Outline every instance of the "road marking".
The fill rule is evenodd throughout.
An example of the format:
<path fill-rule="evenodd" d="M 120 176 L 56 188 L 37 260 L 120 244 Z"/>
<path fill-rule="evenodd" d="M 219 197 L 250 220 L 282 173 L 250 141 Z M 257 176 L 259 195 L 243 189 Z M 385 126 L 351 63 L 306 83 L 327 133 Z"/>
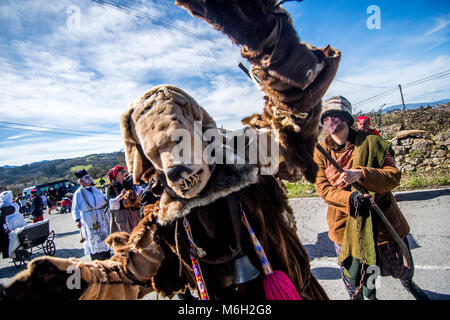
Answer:
<path fill-rule="evenodd" d="M 417 265 L 419 266 L 415 266 L 415 269 L 430 270 L 450 270 L 450 266 L 430 266 L 424 265 L 426 266 Z"/>
<path fill-rule="evenodd" d="M 314 259 L 310 261 L 311 266 L 312 268 L 322 266 L 333 267 L 338 268 L 339 266 L 337 262 L 337 258 L 321 258 L 319 259 Z M 450 270 L 450 266 L 428 265 L 416 265 L 415 268 L 417 270 Z"/>

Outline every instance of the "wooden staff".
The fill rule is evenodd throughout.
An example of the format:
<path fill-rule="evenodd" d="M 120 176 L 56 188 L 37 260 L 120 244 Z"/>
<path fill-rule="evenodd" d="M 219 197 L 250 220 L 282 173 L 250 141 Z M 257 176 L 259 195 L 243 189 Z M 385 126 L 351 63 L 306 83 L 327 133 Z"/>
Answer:
<path fill-rule="evenodd" d="M 406 267 L 411 268 L 412 264 L 410 253 L 407 247 L 388 220 L 387 219 L 382 211 L 375 202 L 375 198 L 371 196 L 366 189 L 356 182 L 351 184 L 355 189 L 363 194 L 369 194 L 369 197 L 372 208 L 378 215 L 387 228 L 389 232 L 392 236 L 394 240 L 399 246 L 401 250 L 403 256 L 403 260 Z M 320 144 L 316 144 L 317 150 L 321 152 L 331 163 L 340 173 L 344 172 L 343 168 L 334 160 Z"/>

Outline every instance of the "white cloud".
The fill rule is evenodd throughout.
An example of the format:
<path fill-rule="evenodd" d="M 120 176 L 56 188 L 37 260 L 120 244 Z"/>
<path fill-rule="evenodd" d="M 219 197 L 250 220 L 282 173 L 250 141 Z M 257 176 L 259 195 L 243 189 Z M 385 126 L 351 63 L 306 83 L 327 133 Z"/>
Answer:
<path fill-rule="evenodd" d="M 28 137 L 32 134 L 25 133 L 27 134 L 21 134 L 13 136 L 11 136 L 5 139 L 10 141 L 12 140 L 15 140 L 27 137 Z"/>
<path fill-rule="evenodd" d="M 446 14 L 435 17 L 431 20 L 433 25 L 427 29 L 429 30 L 418 36 L 412 37 L 406 42 L 409 44 L 417 45 L 417 44 L 426 46 L 425 49 L 426 51 L 430 51 L 446 43 L 450 40 L 449 34 L 450 18 L 450 14 Z"/>
<path fill-rule="evenodd" d="M 24 7 L 10 5 L 7 9 L 15 12 L 22 28 L 26 27 L 26 17 L 30 12 L 41 14 L 48 30 L 36 38 L 18 37 L 12 41 L 9 54 L 0 56 L 0 67 L 3 71 L 0 77 L 0 109 L 5 120 L 36 125 L 85 130 L 98 130 L 104 125 L 119 127 L 119 118 L 130 102 L 151 87 L 162 83 L 173 82 L 184 89 L 194 91 L 212 82 L 213 88 L 202 91 L 202 98 L 220 117 L 220 104 L 227 105 L 231 115 L 221 123 L 239 123 L 240 116 L 250 98 L 240 99 L 241 94 L 248 95 L 250 84 L 242 88 L 231 77 L 221 84 L 214 76 L 233 69 L 238 70 L 237 65 L 240 60 L 239 49 L 232 46 L 228 40 L 205 24 L 200 22 L 176 21 L 178 25 L 222 41 L 225 45 L 210 41 L 194 39 L 185 34 L 137 19 L 117 10 L 96 5 L 84 6 L 79 2 L 66 1 L 59 5 L 51 6 L 47 12 L 43 7 L 36 8 L 36 1 L 28 1 Z M 51 136 L 45 140 L 20 139 L 13 129 L 8 141 L 20 144 L 1 144 L 2 155 L 1 164 L 17 165 L 22 163 L 118 150 L 117 141 L 121 146 L 120 137 L 114 136 L 113 143 L 95 138 L 73 138 L 69 140 Z M 73 4 L 80 6 L 80 29 L 67 28 L 67 7 Z M 154 16 L 163 15 L 164 11 L 156 9 L 151 2 L 149 7 L 138 9 Z M 225 99 L 219 92 L 225 89 L 232 97 Z M 200 84 L 191 83 L 193 78 L 199 79 Z M 54 21 L 47 17 L 52 15 L 58 15 Z"/>
<path fill-rule="evenodd" d="M 191 38 L 179 32 L 149 25 L 144 30 L 137 30 L 136 19 L 116 10 L 95 6 L 83 11 L 80 31 L 72 32 L 63 24 L 53 32 L 42 37 L 42 41 L 12 40 L 12 45 L 19 59 L 1 58 L 0 65 L 5 72 L 0 76 L 0 88 L 4 97 L 0 103 L 0 108 L 5 108 L 5 117 L 23 120 L 38 119 L 36 123 L 45 124 L 58 123 L 63 126 L 75 128 L 101 122 L 116 123 L 129 102 L 149 88 L 149 80 L 155 82 L 158 77 L 172 80 L 190 77 L 206 77 L 207 74 L 230 68 L 230 56 L 238 57 L 238 50 L 230 45 L 224 48 L 215 43 L 204 40 L 193 42 Z M 21 109 L 20 115 L 15 111 Z M 77 112 L 81 109 L 88 112 Z M 150 83 L 156 85 L 161 83 Z"/>

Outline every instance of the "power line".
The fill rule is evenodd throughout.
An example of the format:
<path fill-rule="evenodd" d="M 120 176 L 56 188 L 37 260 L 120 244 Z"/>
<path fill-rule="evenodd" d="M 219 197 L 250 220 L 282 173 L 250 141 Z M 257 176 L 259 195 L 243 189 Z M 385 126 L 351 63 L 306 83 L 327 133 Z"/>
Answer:
<path fill-rule="evenodd" d="M 118 10 L 135 17 L 147 20 L 174 30 L 180 31 L 191 36 L 205 40 L 211 41 L 221 45 L 225 44 L 212 38 L 198 33 L 185 27 L 180 26 L 172 23 L 168 20 L 162 18 L 156 17 L 147 13 L 143 13 L 126 5 L 103 0 L 91 0 L 92 2 Z"/>
<path fill-rule="evenodd" d="M 394 86 L 388 86 L 390 87 L 384 86 L 379 86 L 367 85 L 356 83 L 351 82 L 339 79 L 335 79 L 334 81 L 336 81 L 352 85 L 364 87 L 375 88 L 380 88 L 382 89 L 391 88 Z"/>
<path fill-rule="evenodd" d="M 444 78 L 450 76 L 450 72 L 448 72 L 448 73 L 433 77 L 434 78 L 428 78 L 430 79 L 423 80 L 419 82 L 418 81 L 413 83 L 408 84 L 404 86 L 405 88 L 417 85 L 433 80 Z"/>
<path fill-rule="evenodd" d="M 413 84 L 420 81 L 426 80 L 430 78 L 436 77 L 437 76 L 441 76 L 446 74 L 450 74 L 450 69 L 447 70 L 442 72 L 429 76 L 426 77 L 409 83 L 406 83 L 405 86 Z"/>
<path fill-rule="evenodd" d="M 45 134 L 63 135 L 70 136 L 87 137 L 100 134 L 103 135 L 107 134 L 118 135 L 118 133 L 110 132 L 102 132 L 86 131 L 66 129 L 47 127 L 35 126 L 10 122 L 0 121 L 0 123 L 3 123 L 7 125 L 0 125 L 0 127 L 12 130 L 18 130 L 34 132 Z M 33 129 L 27 128 L 13 127 L 15 126 L 24 126 L 33 128 L 39 128 L 55 130 L 70 131 L 78 132 L 80 133 L 61 132 Z"/>
<path fill-rule="evenodd" d="M 23 126 L 28 127 L 40 128 L 47 129 L 55 130 L 68 131 L 82 133 L 86 133 L 91 134 L 89 133 L 99 134 L 103 134 L 107 133 L 103 131 L 98 131 L 80 130 L 70 129 L 53 127 L 45 126 L 32 125 L 20 123 L 4 121 L 0 121 L 0 123 L 11 125 Z M 108 133 L 111 134 L 119 134 L 121 133 L 113 132 Z M 41 131 L 44 132 L 46 131 Z"/>
<path fill-rule="evenodd" d="M 434 80 L 440 79 L 443 78 L 450 76 L 450 69 L 445 71 L 434 74 L 412 82 L 407 83 L 406 85 L 402 86 L 403 88 L 407 88 Z M 384 91 L 376 95 L 353 104 L 354 107 L 364 104 L 369 103 L 384 97 L 393 93 L 397 91 L 397 87 L 394 88 L 386 91 Z"/>
<path fill-rule="evenodd" d="M 366 99 L 357 102 L 352 106 L 356 106 L 364 104 L 378 100 L 378 99 L 393 93 L 397 91 L 397 87 L 391 89 L 390 90 L 384 91 L 376 95 Z"/>
<path fill-rule="evenodd" d="M 15 130 L 29 131 L 33 132 L 37 132 L 45 134 L 51 134 L 62 135 L 77 136 L 81 136 L 86 137 L 90 135 L 75 134 L 71 133 L 57 132 L 46 131 L 30 129 L 13 127 L 0 125 L 0 128 L 3 128 Z"/>

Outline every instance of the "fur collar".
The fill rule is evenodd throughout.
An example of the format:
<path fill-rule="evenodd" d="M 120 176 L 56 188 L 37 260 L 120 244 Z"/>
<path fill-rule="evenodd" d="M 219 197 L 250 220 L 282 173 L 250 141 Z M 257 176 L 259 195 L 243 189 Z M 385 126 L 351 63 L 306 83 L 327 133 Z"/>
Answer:
<path fill-rule="evenodd" d="M 249 164 L 235 165 L 217 165 L 206 186 L 197 197 L 190 199 L 178 198 L 171 196 L 165 189 L 161 197 L 160 204 L 160 209 L 156 217 L 157 221 L 160 225 L 165 225 L 179 218 L 186 216 L 193 208 L 207 205 L 214 202 L 220 198 L 227 196 L 232 193 L 240 190 L 249 185 L 258 182 L 258 166 Z"/>

